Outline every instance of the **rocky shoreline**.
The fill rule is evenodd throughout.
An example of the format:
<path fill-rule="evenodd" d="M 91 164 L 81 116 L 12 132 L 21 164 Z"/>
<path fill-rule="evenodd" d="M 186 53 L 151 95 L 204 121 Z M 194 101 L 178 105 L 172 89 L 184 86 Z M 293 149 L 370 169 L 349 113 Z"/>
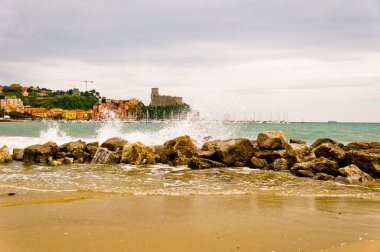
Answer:
<path fill-rule="evenodd" d="M 271 170 L 282 172 L 290 172 L 296 176 L 312 178 L 318 180 L 331 180 L 348 184 L 366 182 L 380 178 L 380 142 L 355 142 L 344 145 L 331 139 L 319 139 L 309 146 L 305 141 L 291 139 L 287 141 L 283 132 L 279 131 L 267 131 L 259 134 L 256 141 L 243 138 L 224 140 L 211 140 L 203 144 L 200 149 L 196 147 L 195 141 L 188 136 L 183 136 L 166 141 L 163 145 L 150 147 L 138 142 L 132 143 L 120 138 L 111 138 L 101 144 L 97 142 L 87 143 L 80 141 L 66 143 L 60 146 L 53 142 L 48 142 L 42 145 L 38 144 L 21 149 L 14 149 L 12 156 L 6 146 L 0 147 L 0 163 L 6 163 L 19 160 L 25 164 L 38 164 L 54 166 L 67 165 L 74 163 L 107 164 L 125 163 L 140 166 L 144 166 L 159 163 L 167 164 L 172 166 L 185 165 L 192 169 L 199 169 L 233 167 L 248 167 L 256 169 Z"/>

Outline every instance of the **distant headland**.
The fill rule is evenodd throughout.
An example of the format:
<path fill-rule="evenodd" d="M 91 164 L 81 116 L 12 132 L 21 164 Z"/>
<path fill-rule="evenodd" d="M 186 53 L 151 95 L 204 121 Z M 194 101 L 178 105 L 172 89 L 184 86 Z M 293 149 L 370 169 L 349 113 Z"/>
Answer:
<path fill-rule="evenodd" d="M 8 86 L 0 84 L 0 115 L 1 121 L 18 120 L 104 120 L 114 119 L 136 121 L 141 120 L 166 120 L 179 119 L 185 117 L 191 110 L 190 106 L 184 102 L 182 97 L 165 96 L 159 94 L 159 88 L 152 88 L 151 93 L 151 103 L 147 106 L 141 101 L 135 98 L 125 99 L 126 100 L 113 99 L 102 96 L 94 89 L 84 92 L 74 87 L 66 91 L 62 90 L 54 90 L 31 86 L 24 86 L 20 84 L 12 84 Z"/>

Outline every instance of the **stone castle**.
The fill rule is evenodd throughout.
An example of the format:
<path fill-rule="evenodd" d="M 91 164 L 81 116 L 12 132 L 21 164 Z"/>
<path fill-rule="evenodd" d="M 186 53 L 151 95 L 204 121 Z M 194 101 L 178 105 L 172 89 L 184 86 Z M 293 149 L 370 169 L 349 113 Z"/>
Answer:
<path fill-rule="evenodd" d="M 152 88 L 151 97 L 151 101 L 150 105 L 153 106 L 165 106 L 174 105 L 183 104 L 182 97 L 168 96 L 160 95 L 159 92 L 159 88 Z"/>

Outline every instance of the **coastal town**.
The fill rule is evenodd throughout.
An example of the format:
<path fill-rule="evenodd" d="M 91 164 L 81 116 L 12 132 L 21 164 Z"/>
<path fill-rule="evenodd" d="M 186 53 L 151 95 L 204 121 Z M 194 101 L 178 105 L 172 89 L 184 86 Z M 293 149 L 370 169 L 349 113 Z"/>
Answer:
<path fill-rule="evenodd" d="M 129 121 L 148 120 L 166 120 L 180 117 L 190 111 L 190 106 L 184 103 L 181 97 L 159 95 L 159 88 L 152 88 L 151 93 L 151 102 L 147 107 L 139 100 L 134 98 L 123 100 L 112 99 L 100 96 L 99 92 L 93 90 L 82 92 L 76 88 L 71 89 L 67 91 L 56 91 L 38 87 L 30 86 L 24 86 L 20 84 L 12 84 L 8 86 L 0 85 L 0 117 L 2 121 L 13 120 L 74 120 L 79 121 L 116 119 Z"/>

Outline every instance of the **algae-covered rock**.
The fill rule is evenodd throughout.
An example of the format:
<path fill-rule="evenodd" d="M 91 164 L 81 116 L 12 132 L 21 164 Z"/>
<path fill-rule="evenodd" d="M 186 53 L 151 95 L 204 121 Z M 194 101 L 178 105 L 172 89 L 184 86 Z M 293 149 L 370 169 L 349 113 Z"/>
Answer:
<path fill-rule="evenodd" d="M 161 160 L 162 162 L 167 164 L 176 166 L 177 165 L 187 165 L 189 162 L 191 157 L 192 157 L 196 154 L 197 150 L 197 149 L 193 141 L 189 136 L 185 135 L 165 142 L 161 151 Z"/>
<path fill-rule="evenodd" d="M 114 137 L 107 140 L 103 143 L 102 143 L 100 147 L 105 148 L 106 148 L 111 151 L 113 151 L 122 150 L 124 145 L 128 144 L 128 141 L 118 137 Z"/>
<path fill-rule="evenodd" d="M 226 167 L 226 165 L 222 163 L 215 161 L 203 158 L 197 157 L 192 157 L 189 162 L 188 167 L 192 169 L 200 169 L 217 168 Z"/>
<path fill-rule="evenodd" d="M 12 157 L 7 146 L 4 145 L 4 146 L 0 148 L 0 163 L 7 163 L 11 161 L 12 161 Z"/>
<path fill-rule="evenodd" d="M 280 131 L 266 131 L 258 134 L 257 141 L 258 144 L 261 149 L 267 149 L 271 150 L 278 149 L 284 149 L 285 147 L 286 141 L 284 132 Z"/>
<path fill-rule="evenodd" d="M 122 152 L 121 161 L 121 163 L 125 163 L 137 165 L 155 164 L 155 151 L 152 147 L 146 146 L 140 142 L 136 142 L 136 143 L 124 145 Z"/>

